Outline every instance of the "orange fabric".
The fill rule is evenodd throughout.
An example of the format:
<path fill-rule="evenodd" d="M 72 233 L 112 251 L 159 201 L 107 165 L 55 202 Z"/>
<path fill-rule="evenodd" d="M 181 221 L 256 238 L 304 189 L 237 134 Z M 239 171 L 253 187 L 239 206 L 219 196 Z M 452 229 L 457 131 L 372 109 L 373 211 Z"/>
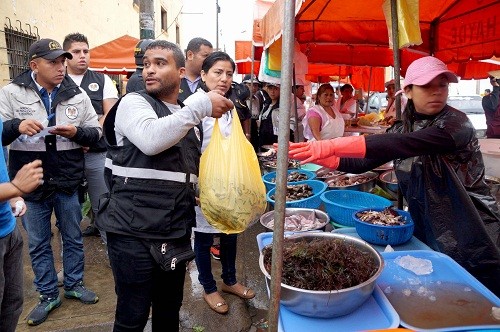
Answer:
<path fill-rule="evenodd" d="M 237 69 L 237 73 L 240 74 L 250 74 L 251 70 L 251 65 L 252 61 L 251 57 L 243 60 L 237 60 L 235 61 Z M 260 61 L 254 61 L 254 69 L 253 74 L 258 75 L 260 66 Z"/>
<path fill-rule="evenodd" d="M 121 37 L 91 49 L 90 50 L 90 68 L 97 71 L 114 74 L 128 74 L 126 73 L 135 71 L 136 67 L 134 56 L 134 49 L 139 40 L 139 39 L 126 35 Z"/>
<path fill-rule="evenodd" d="M 262 46 L 263 44 L 262 36 L 261 21 L 264 16 L 269 10 L 273 4 L 275 0 L 256 0 L 254 6 L 254 14 L 253 31 L 253 35 L 252 39 L 255 45 Z"/>
<path fill-rule="evenodd" d="M 252 41 L 235 41 L 235 61 L 250 59 L 251 61 L 252 53 Z M 260 60 L 262 55 L 263 49 L 264 48 L 257 46 L 253 46 L 255 47 L 254 52 L 254 57 L 256 60 Z"/>
<path fill-rule="evenodd" d="M 492 63 L 477 61 L 471 61 L 464 63 L 451 63 L 447 65 L 449 69 L 458 75 L 462 79 L 477 79 L 488 78 L 488 71 L 500 70 L 500 61 L 496 64 Z"/>

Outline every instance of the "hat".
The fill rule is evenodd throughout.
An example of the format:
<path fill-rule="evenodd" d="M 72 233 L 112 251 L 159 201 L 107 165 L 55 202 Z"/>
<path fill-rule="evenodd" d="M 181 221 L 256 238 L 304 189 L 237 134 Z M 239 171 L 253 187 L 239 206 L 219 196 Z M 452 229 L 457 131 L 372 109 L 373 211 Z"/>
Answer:
<path fill-rule="evenodd" d="M 395 83 L 394 79 L 390 79 L 392 80 L 385 82 L 384 86 L 385 86 L 386 89 L 389 85 L 395 85 Z"/>
<path fill-rule="evenodd" d="M 56 41 L 52 39 L 40 39 L 31 45 L 29 49 L 29 53 L 28 60 L 30 61 L 40 57 L 49 60 L 53 60 L 57 58 L 62 55 L 69 59 L 72 59 L 72 55 L 68 52 L 63 50 L 60 44 Z"/>
<path fill-rule="evenodd" d="M 408 66 L 402 89 L 403 90 L 409 85 L 416 85 L 420 86 L 425 85 L 441 74 L 445 74 L 449 82 L 458 83 L 458 77 L 452 72 L 448 69 L 445 63 L 438 59 L 434 57 L 430 56 L 426 56 L 421 58 L 414 61 Z"/>
<path fill-rule="evenodd" d="M 260 84 L 260 83 L 255 75 L 247 74 L 246 74 L 243 79 L 242 83 L 249 83 L 254 82 L 252 83 Z"/>
<path fill-rule="evenodd" d="M 280 86 L 280 84 L 276 82 L 265 82 L 266 86 L 274 86 L 279 88 Z"/>

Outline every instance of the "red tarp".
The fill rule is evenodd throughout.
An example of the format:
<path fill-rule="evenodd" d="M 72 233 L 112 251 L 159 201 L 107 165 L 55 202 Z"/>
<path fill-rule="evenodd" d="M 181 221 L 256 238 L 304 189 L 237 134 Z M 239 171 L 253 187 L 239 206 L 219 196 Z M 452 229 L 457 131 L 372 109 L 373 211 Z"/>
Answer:
<path fill-rule="evenodd" d="M 307 0 L 296 2 L 295 36 L 308 60 L 313 63 L 324 62 L 351 65 L 388 66 L 393 64 L 393 56 L 390 48 L 387 27 L 382 7 L 384 0 Z M 463 63 L 472 60 L 485 60 L 500 55 L 500 31 L 497 27 L 500 20 L 500 0 L 419 0 L 419 20 L 423 44 L 402 50 L 401 65 L 403 71 L 415 58 L 430 54 L 439 58 L 447 63 Z M 277 0 L 265 15 L 261 21 L 253 24 L 259 26 L 259 30 L 254 30 L 254 41 L 261 40 L 263 45 L 268 46 L 282 34 L 284 0 Z M 484 65 L 472 63 L 469 65 L 463 65 L 457 73 L 463 78 L 485 78 Z M 493 70 L 496 66 L 492 63 L 487 70 Z"/>
<path fill-rule="evenodd" d="M 334 80 L 338 80 L 338 77 L 343 78 L 348 77 L 356 88 L 362 88 L 366 92 L 370 87 L 370 91 L 384 91 L 384 68 L 374 66 L 371 70 L 371 82 L 370 79 L 370 67 L 364 66 L 343 66 L 324 63 L 320 64 L 316 63 L 309 63 L 308 68 L 308 73 L 306 77 L 309 81 L 316 82 L 326 82 Z M 235 55 L 238 74 L 248 74 L 251 70 L 251 53 L 252 41 L 235 41 Z M 262 55 L 263 47 L 255 47 L 255 58 L 260 59 Z M 258 75 L 260 65 L 260 61 L 256 60 L 254 63 L 254 74 Z M 336 78 L 331 77 L 336 76 Z"/>
<path fill-rule="evenodd" d="M 135 71 L 136 67 L 134 56 L 134 49 L 139 40 L 139 39 L 126 35 L 91 49 L 90 50 L 90 68 L 97 71 L 112 74 L 126 74 Z"/>

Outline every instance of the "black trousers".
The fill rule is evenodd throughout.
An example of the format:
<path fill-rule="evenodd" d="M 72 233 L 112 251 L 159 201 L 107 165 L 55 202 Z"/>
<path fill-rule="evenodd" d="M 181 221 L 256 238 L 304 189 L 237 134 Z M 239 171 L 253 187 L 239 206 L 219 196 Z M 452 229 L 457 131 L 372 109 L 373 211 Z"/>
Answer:
<path fill-rule="evenodd" d="M 117 332 L 126 331 L 143 331 L 148 319 L 151 306 L 152 308 L 152 331 L 175 332 L 179 331 L 179 313 L 183 298 L 183 291 L 186 269 L 181 263 L 175 270 L 167 272 L 161 269 L 151 256 L 149 246 L 139 238 L 111 233 L 107 233 L 109 257 L 115 281 L 115 291 L 117 295 L 117 302 L 114 327 L 113 331 Z"/>

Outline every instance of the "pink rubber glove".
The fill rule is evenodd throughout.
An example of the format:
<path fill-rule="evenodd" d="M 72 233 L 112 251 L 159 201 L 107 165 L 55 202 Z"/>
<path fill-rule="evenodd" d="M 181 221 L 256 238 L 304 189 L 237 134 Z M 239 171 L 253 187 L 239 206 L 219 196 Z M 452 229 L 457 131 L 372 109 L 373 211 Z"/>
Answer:
<path fill-rule="evenodd" d="M 333 156 L 340 157 L 363 158 L 366 153 L 365 136 L 349 136 L 347 137 L 342 137 L 329 140 L 315 141 L 299 143 L 291 143 L 289 146 L 289 157 L 303 161 L 303 163 L 307 163 L 311 162 L 315 163 L 319 160 L 325 159 Z"/>
<path fill-rule="evenodd" d="M 340 161 L 340 157 L 332 156 L 327 158 L 321 159 L 316 159 L 314 162 L 315 164 L 330 168 L 330 169 L 335 170 L 338 168 Z M 301 162 L 301 164 L 303 163 L 305 162 Z"/>

